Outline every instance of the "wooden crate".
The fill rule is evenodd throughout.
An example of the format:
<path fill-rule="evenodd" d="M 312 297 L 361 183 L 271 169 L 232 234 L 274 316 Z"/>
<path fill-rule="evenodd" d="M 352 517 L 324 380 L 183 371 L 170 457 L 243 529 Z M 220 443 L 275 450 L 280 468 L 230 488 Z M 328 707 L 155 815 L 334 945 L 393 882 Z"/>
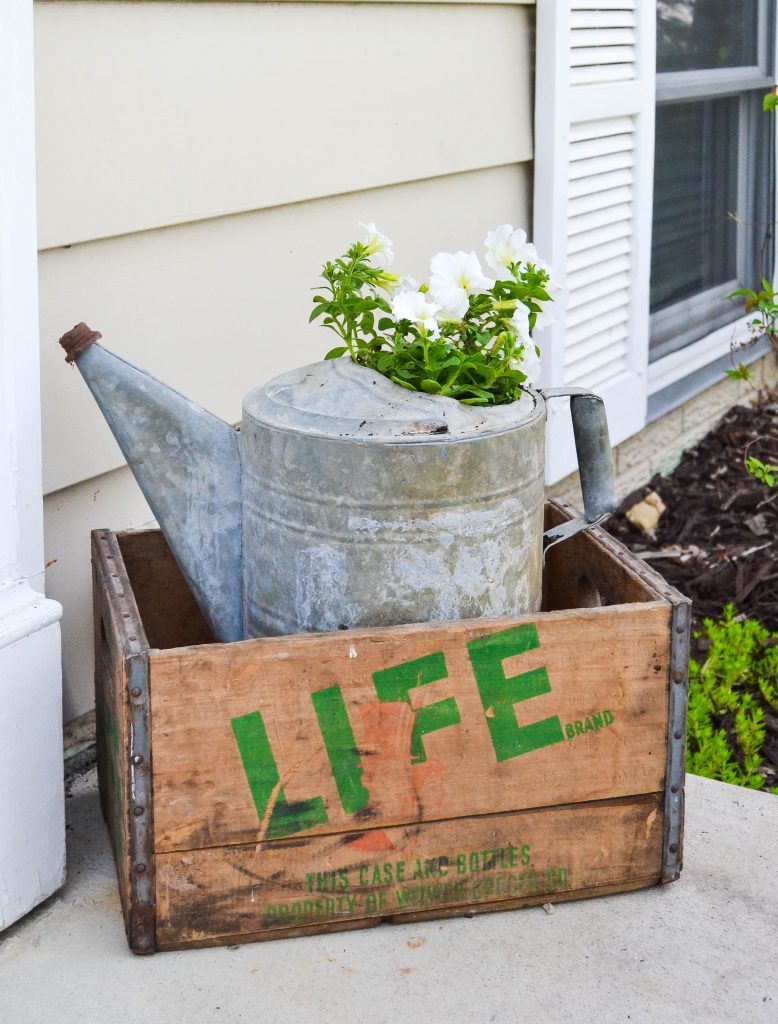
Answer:
<path fill-rule="evenodd" d="M 228 943 L 512 908 L 636 889 L 676 879 L 681 868 L 684 739 L 690 602 L 599 528 L 551 549 L 547 562 L 543 612 L 524 617 L 313 634 L 215 644 L 159 531 L 93 534 L 98 752 L 101 797 L 112 840 L 129 943 L 135 953 Z M 567 505 L 548 504 L 548 524 L 570 517 Z"/>

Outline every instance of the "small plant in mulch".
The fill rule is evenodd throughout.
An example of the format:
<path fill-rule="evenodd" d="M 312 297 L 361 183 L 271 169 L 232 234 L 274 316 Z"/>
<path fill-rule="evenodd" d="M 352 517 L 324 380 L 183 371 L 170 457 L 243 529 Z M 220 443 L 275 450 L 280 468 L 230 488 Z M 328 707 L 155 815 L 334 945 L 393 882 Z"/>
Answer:
<path fill-rule="evenodd" d="M 653 566 L 693 602 L 693 633 L 690 681 L 688 771 L 741 785 L 778 791 L 778 505 L 774 454 L 778 448 L 778 403 L 773 395 L 753 408 L 736 407 L 695 447 L 686 453 L 672 474 L 657 476 L 625 500 L 607 528 Z M 640 503 L 655 513 L 647 533 L 626 516 Z M 756 472 L 748 459 L 758 459 L 765 467 L 764 473 Z"/>
<path fill-rule="evenodd" d="M 690 667 L 686 768 L 691 773 L 722 781 L 755 789 L 770 786 L 773 793 L 778 794 L 778 714 L 778 633 L 771 633 L 753 619 L 740 620 L 730 603 L 719 620 L 705 619 L 703 633 L 709 647 L 704 661 L 691 660 Z"/>

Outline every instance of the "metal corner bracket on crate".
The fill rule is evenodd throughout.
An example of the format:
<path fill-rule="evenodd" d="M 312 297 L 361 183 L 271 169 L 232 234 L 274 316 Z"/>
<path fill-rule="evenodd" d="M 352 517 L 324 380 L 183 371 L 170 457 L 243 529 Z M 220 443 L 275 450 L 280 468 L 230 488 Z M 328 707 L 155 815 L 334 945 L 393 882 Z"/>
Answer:
<path fill-rule="evenodd" d="M 100 587 L 114 607 L 115 623 L 123 623 L 124 629 L 118 639 L 124 659 L 124 686 L 114 697 L 128 708 L 127 735 L 120 738 L 116 734 L 118 723 L 98 694 L 98 761 L 104 814 L 111 824 L 112 809 L 105 805 L 111 785 L 124 787 L 126 837 L 128 841 L 123 852 L 126 863 L 125 883 L 121 892 L 129 945 L 135 954 L 153 953 L 155 949 L 154 847 L 148 642 L 115 536 L 110 531 L 100 530 L 93 533 L 93 580 L 96 602 L 96 656 L 101 653 L 100 639 L 105 637 L 106 624 L 98 609 L 97 593 Z M 125 743 L 127 780 L 105 778 L 107 757 L 101 757 L 101 747 L 112 740 Z M 122 822 L 115 822 L 111 831 L 118 868 L 121 854 L 115 846 Z"/>

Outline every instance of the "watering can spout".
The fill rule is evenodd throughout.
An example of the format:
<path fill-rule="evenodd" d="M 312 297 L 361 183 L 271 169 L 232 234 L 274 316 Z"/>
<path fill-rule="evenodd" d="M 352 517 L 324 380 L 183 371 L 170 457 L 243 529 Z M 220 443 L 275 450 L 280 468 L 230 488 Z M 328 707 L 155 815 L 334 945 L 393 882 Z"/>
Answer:
<path fill-rule="evenodd" d="M 228 642 L 243 639 L 242 578 L 241 468 L 237 430 L 147 374 L 95 343 L 102 336 L 81 323 L 59 339 L 69 361 L 75 363 L 95 398 L 166 538 L 217 641 Z"/>

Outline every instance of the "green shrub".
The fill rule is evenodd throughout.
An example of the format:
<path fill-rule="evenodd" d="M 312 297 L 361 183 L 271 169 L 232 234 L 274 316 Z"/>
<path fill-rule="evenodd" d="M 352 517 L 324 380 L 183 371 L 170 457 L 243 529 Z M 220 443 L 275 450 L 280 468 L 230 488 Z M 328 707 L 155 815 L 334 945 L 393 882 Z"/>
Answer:
<path fill-rule="evenodd" d="M 755 620 L 737 621 L 734 606 L 728 605 L 719 621 L 704 620 L 704 632 L 710 642 L 707 658 L 702 666 L 692 659 L 690 667 L 686 771 L 717 780 L 756 789 L 764 788 L 761 751 L 766 737 L 766 711 L 778 712 L 778 634 L 772 634 Z M 770 791 L 778 794 L 777 786 Z"/>

